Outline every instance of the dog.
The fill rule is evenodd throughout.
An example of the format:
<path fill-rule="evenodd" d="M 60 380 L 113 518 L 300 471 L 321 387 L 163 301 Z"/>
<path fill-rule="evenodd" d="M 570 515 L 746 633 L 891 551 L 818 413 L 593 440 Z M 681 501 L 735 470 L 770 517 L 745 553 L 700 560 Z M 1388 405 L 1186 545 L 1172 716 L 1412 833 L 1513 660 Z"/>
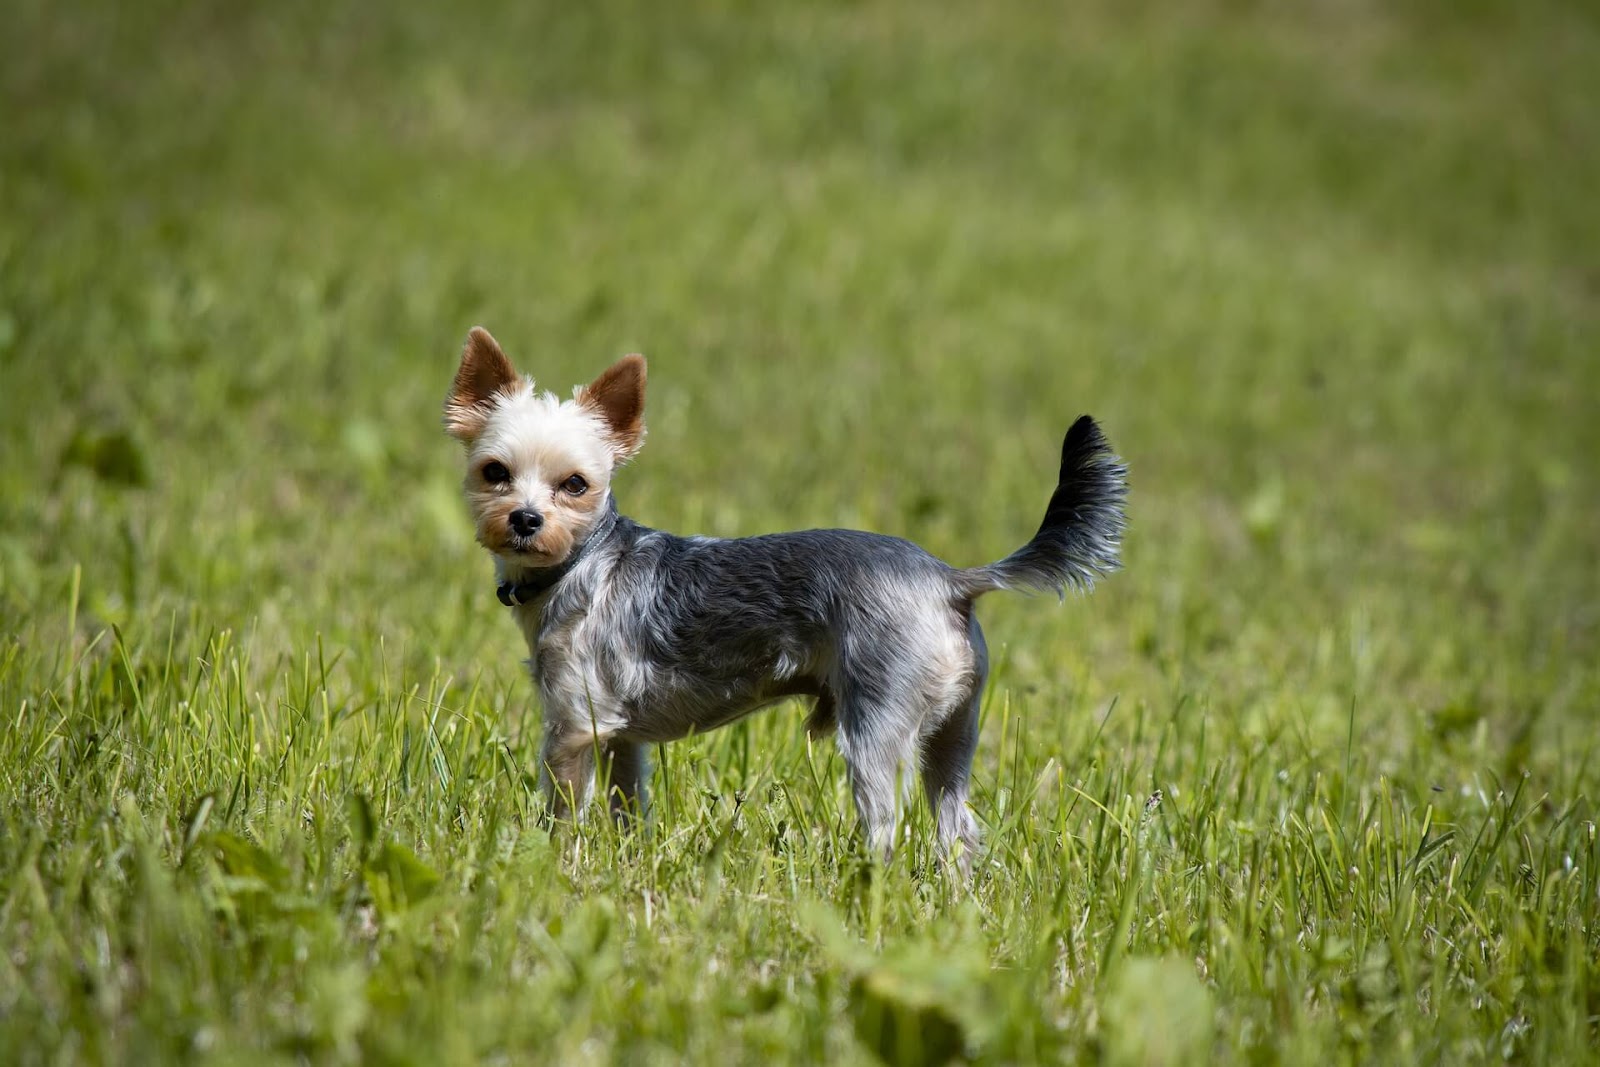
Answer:
<path fill-rule="evenodd" d="M 610 486 L 615 471 L 639 452 L 644 439 L 645 359 L 627 355 L 564 401 L 520 375 L 487 330 L 471 330 L 444 411 L 445 430 L 466 447 L 465 493 L 480 544 L 494 556 L 498 599 L 511 609 L 530 650 L 529 666 L 543 704 L 541 781 L 552 817 L 573 817 L 593 795 L 598 767 L 613 815 L 624 822 L 644 813 L 649 746 L 724 726 L 768 705 L 799 696 L 815 700 L 806 725 L 813 736 L 835 732 L 864 835 L 872 850 L 888 859 L 912 778 L 919 772 L 944 854 L 972 855 L 980 833 L 967 801 L 989 655 L 973 602 L 992 590 L 1084 590 L 1118 567 L 1126 493 L 1126 470 L 1091 417 L 1079 417 L 1064 438 L 1059 478 L 1038 531 L 1026 545 L 998 562 L 966 569 L 949 566 L 906 539 L 850 530 L 813 530 L 731 539 L 681 537 L 646 527 L 620 515 Z"/>

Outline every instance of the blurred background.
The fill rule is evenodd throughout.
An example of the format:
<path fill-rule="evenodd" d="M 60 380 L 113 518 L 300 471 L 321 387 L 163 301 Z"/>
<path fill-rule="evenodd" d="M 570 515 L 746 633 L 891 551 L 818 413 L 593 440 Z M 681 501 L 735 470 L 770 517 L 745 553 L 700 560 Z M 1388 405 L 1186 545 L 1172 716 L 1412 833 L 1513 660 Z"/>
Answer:
<path fill-rule="evenodd" d="M 1596 342 L 1600 337 L 1600 23 L 1591 5 L 1546 2 L 953 4 L 109 3 L 7 0 L 0 42 L 0 606 L 14 635 L 59 635 L 77 569 L 83 627 L 248 626 L 267 662 L 321 635 L 362 658 L 381 640 L 402 663 L 517 679 L 518 639 L 492 607 L 489 574 L 458 498 L 459 456 L 439 430 L 439 407 L 467 327 L 487 325 L 524 370 L 562 393 L 628 350 L 651 357 L 650 444 L 617 486 L 624 509 L 651 526 L 724 535 L 843 524 L 910 536 L 957 565 L 994 560 L 1031 534 L 1051 486 L 1060 434 L 1080 411 L 1096 414 L 1134 472 L 1126 572 L 1069 610 L 997 597 L 984 610 L 1017 692 L 1213 702 L 1243 723 L 1287 714 L 1343 740 L 1349 716 L 1402 760 L 1410 730 L 1474 728 L 1497 758 L 1560 761 L 1529 739 L 1594 710 L 1600 530 Z"/>

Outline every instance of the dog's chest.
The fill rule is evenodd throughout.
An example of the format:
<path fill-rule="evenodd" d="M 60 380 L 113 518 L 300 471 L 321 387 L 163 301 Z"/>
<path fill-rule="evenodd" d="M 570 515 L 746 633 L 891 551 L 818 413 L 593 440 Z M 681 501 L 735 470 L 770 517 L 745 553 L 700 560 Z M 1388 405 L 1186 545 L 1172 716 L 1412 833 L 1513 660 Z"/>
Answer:
<path fill-rule="evenodd" d="M 532 609 L 519 610 L 518 623 L 530 651 L 529 665 L 536 682 L 547 695 L 576 699 L 582 702 L 601 701 L 611 702 L 636 699 L 652 684 L 651 671 L 628 629 L 611 616 L 615 606 L 590 601 L 577 608 L 541 613 Z"/>

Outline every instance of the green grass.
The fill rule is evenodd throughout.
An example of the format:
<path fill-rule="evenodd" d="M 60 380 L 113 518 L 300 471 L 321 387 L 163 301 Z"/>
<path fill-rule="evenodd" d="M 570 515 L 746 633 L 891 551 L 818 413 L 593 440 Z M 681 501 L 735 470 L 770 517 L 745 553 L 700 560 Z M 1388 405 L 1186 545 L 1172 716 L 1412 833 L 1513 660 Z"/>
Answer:
<path fill-rule="evenodd" d="M 1595 835 L 1600 664 L 1600 22 L 1580 4 L 1522 3 L 1039 5 L 249 4 L 10 2 L 0 49 L 0 1061 L 232 1061 L 918 1061 L 1583 1062 L 1600 1036 L 1600 902 Z M 988 597 L 981 612 L 997 661 L 975 775 L 987 850 L 968 885 L 940 872 L 920 804 L 906 846 L 886 869 L 863 864 L 837 754 L 804 743 L 795 706 L 659 752 L 652 825 L 620 837 L 602 820 L 547 836 L 531 780 L 539 720 L 520 645 L 458 499 L 459 459 L 438 418 L 461 339 L 481 322 L 543 383 L 565 390 L 631 349 L 651 356 L 650 442 L 617 486 L 626 510 L 652 526 L 725 535 L 838 524 L 908 535 L 958 565 L 990 561 L 1021 543 L 1041 515 L 1061 433 L 1078 412 L 1094 412 L 1133 469 L 1127 568 L 1087 599 Z"/>

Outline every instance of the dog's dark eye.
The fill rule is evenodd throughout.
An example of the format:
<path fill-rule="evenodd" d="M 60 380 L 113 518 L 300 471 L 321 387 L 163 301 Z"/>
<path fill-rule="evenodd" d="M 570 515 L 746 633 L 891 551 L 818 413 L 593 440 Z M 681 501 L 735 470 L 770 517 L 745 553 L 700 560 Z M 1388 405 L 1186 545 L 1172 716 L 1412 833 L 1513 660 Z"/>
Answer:
<path fill-rule="evenodd" d="M 561 485 L 565 491 L 574 496 L 581 496 L 588 490 L 588 482 L 580 474 L 573 474 Z"/>
<path fill-rule="evenodd" d="M 485 481 L 491 484 L 501 484 L 510 481 L 510 472 L 504 465 L 496 461 L 491 461 L 483 466 L 481 473 Z"/>

